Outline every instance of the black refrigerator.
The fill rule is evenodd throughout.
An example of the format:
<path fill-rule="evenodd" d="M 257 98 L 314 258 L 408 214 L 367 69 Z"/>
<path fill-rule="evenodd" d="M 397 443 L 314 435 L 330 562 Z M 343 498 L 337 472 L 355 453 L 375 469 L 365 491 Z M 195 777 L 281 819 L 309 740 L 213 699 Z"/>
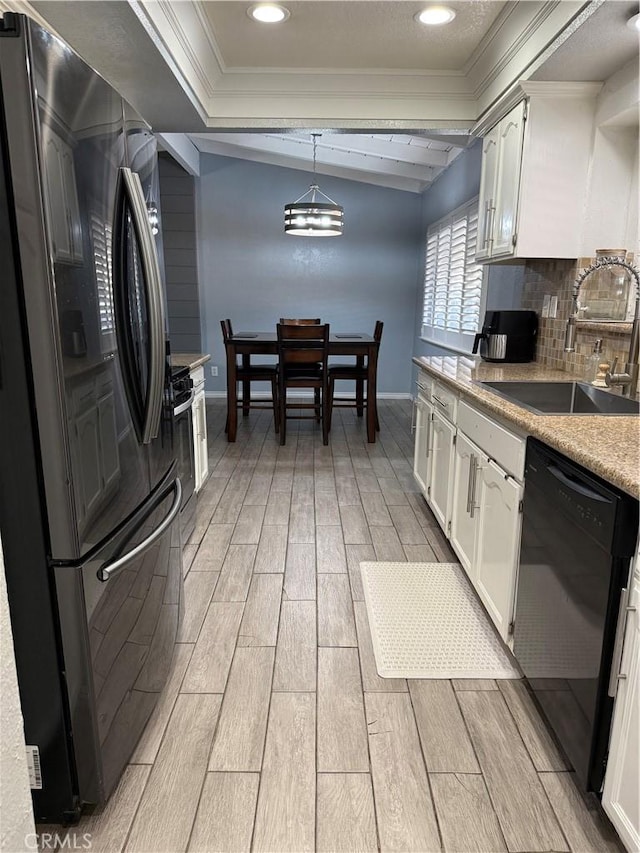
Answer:
<path fill-rule="evenodd" d="M 113 789 L 150 716 L 169 673 L 183 603 L 179 518 L 181 487 L 176 471 L 168 348 L 166 338 L 156 145 L 149 127 L 123 99 L 64 43 L 24 16 L 6 13 L 0 24 L 0 527 L 36 821 L 74 821 L 85 804 L 102 803 Z"/>

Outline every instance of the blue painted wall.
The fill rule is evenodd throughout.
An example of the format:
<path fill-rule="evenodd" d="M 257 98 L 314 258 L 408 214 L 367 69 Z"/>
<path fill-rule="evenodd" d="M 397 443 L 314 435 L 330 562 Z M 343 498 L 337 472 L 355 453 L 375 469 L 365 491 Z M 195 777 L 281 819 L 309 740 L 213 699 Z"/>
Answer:
<path fill-rule="evenodd" d="M 197 240 L 204 351 L 212 354 L 211 364 L 219 366 L 219 378 L 213 378 L 207 368 L 207 391 L 225 391 L 225 359 L 219 321 L 229 316 L 237 329 L 273 330 L 280 316 L 319 316 L 336 331 L 373 331 L 377 318 L 385 322 L 379 362 L 378 390 L 383 393 L 410 393 L 417 290 L 421 287 L 422 219 L 422 198 L 418 195 L 319 175 L 320 189 L 345 207 L 345 234 L 336 238 L 311 238 L 288 236 L 283 231 L 283 206 L 303 195 L 312 179 L 308 172 L 212 155 L 201 155 L 201 177 L 197 182 Z"/>

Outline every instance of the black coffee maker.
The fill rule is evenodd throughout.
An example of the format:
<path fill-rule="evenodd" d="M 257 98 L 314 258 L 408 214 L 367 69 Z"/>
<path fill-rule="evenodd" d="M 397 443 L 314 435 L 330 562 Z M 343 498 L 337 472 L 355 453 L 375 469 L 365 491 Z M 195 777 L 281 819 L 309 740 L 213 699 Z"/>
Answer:
<path fill-rule="evenodd" d="M 486 312 L 482 331 L 475 336 L 472 352 L 477 354 L 479 346 L 482 359 L 489 362 L 528 362 L 534 360 L 538 326 L 538 317 L 535 311 L 523 310 L 495 310 Z"/>

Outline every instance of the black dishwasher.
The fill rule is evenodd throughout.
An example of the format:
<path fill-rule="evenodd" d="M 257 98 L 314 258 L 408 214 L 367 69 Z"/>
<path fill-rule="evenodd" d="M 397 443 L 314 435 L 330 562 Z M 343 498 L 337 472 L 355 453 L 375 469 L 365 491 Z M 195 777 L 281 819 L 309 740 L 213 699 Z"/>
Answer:
<path fill-rule="evenodd" d="M 582 788 L 600 794 L 606 762 L 616 677 L 610 678 L 621 598 L 629 576 L 631 558 L 635 550 L 638 528 L 638 502 L 533 438 L 527 444 L 522 536 L 514 632 L 514 653 L 543 714 L 575 770 Z"/>

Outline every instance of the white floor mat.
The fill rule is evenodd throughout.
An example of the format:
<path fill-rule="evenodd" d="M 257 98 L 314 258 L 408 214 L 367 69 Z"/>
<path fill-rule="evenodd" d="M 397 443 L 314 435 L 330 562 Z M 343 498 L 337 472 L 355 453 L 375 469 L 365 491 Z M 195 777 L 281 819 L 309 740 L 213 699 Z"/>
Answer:
<path fill-rule="evenodd" d="M 461 566 L 455 563 L 361 562 L 360 566 L 377 670 L 380 676 L 392 678 L 439 678 L 514 679 L 522 677 L 517 664 L 494 630 L 485 611 L 473 592 Z"/>

